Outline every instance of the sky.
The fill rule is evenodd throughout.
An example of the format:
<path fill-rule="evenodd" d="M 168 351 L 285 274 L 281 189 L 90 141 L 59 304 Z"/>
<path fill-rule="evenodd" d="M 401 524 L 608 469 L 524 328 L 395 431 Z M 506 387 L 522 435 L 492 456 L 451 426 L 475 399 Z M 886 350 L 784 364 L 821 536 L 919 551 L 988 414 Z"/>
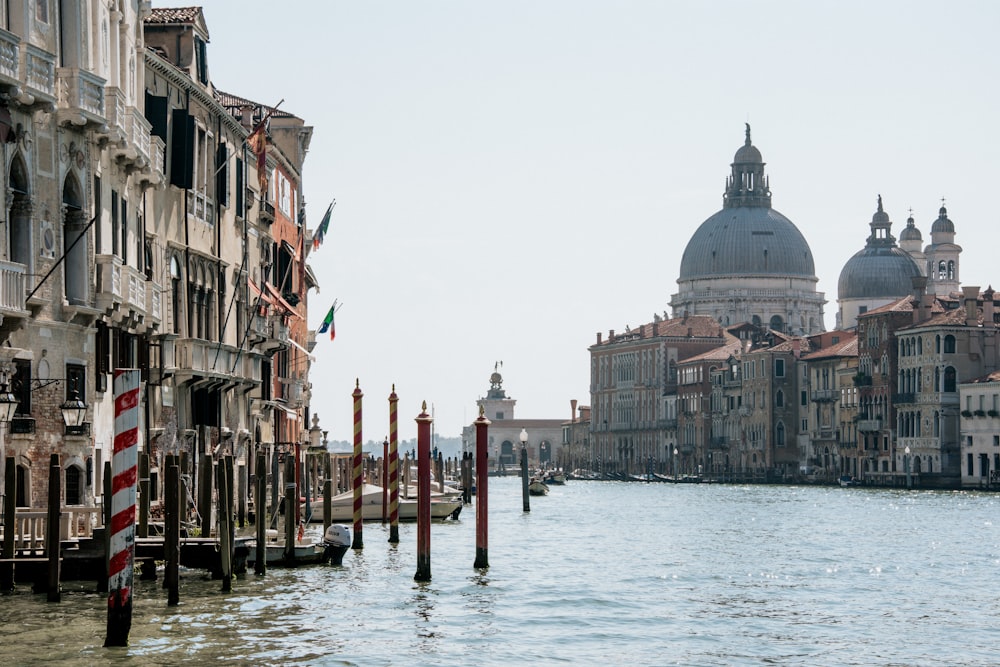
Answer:
<path fill-rule="evenodd" d="M 390 391 L 398 392 L 399 438 L 416 437 L 416 419 L 425 400 L 440 436 L 457 436 L 474 418 L 497 362 L 519 419 L 570 419 L 572 398 L 589 405 L 589 351 L 598 334 L 637 326 L 668 310 L 685 244 L 700 224 L 721 208 L 725 180 L 748 121 L 769 175 L 773 207 L 794 222 L 812 247 L 829 330 L 835 323 L 838 273 L 864 244 L 880 193 L 897 237 L 911 211 L 926 242 L 943 197 L 961 246 L 960 275 L 963 285 L 1000 286 L 996 193 L 1000 179 L 999 3 L 992 1 L 686 1 L 536 0 L 338 1 L 210 0 L 203 5 L 210 34 L 209 71 L 216 88 L 290 111 L 314 128 L 302 179 L 309 228 L 315 228 L 332 199 L 337 202 L 325 241 L 308 259 L 322 287 L 309 295 L 309 325 L 316 329 L 336 298 L 336 340 L 319 335 L 312 372 L 312 410 L 331 439 L 352 440 L 354 382 L 363 390 L 363 439 L 380 441 L 388 432 Z M 156 7 L 193 4 L 153 0 Z"/>

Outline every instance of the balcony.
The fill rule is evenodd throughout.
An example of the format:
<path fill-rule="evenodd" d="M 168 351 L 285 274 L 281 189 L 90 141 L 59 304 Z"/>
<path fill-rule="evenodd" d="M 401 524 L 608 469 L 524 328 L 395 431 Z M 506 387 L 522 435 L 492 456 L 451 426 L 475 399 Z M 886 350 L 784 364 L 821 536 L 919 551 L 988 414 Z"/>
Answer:
<path fill-rule="evenodd" d="M 904 404 L 910 404 L 915 402 L 915 393 L 911 392 L 906 393 L 899 393 L 893 394 L 892 402 L 897 405 Z"/>
<path fill-rule="evenodd" d="M 105 80 L 84 70 L 77 68 L 56 68 L 59 96 L 58 101 L 57 118 L 60 124 L 65 125 L 83 126 L 91 124 L 103 127 L 106 125 L 104 92 Z"/>
<path fill-rule="evenodd" d="M 9 332 L 19 328 L 31 315 L 26 306 L 26 267 L 22 264 L 0 260 L 0 331 Z"/>
<path fill-rule="evenodd" d="M 862 419 L 858 419 L 857 424 L 857 428 L 859 432 L 879 432 L 882 428 L 882 418 L 864 418 Z"/>
<path fill-rule="evenodd" d="M 685 455 L 689 455 L 694 453 L 696 449 L 695 445 L 691 443 L 681 444 L 678 449 L 680 453 Z"/>
<path fill-rule="evenodd" d="M 148 161 L 145 167 L 141 169 L 137 176 L 140 183 L 152 186 L 158 186 L 165 183 L 164 164 L 165 144 L 160 137 L 150 135 L 149 139 L 148 156 Z"/>
<path fill-rule="evenodd" d="M 126 122 L 126 101 L 124 93 L 120 88 L 113 86 L 105 87 L 106 125 L 106 137 L 111 144 L 119 145 L 125 142 L 127 135 Z"/>
<path fill-rule="evenodd" d="M 720 450 L 724 450 L 729 448 L 729 438 L 722 436 L 714 436 L 710 438 L 709 445 L 710 449 Z"/>
<path fill-rule="evenodd" d="M 164 354 L 164 374 L 172 373 L 179 385 L 185 383 L 217 388 L 234 387 L 240 385 L 252 385 L 260 382 L 260 370 L 259 361 L 231 346 L 201 339 L 182 338 L 173 342 L 173 355 Z"/>
<path fill-rule="evenodd" d="M 20 48 L 19 73 L 24 73 L 23 89 L 21 93 L 16 99 L 19 104 L 28 107 L 40 105 L 52 108 L 56 104 L 55 67 L 56 59 L 54 55 L 28 43 L 20 42 Z"/>
<path fill-rule="evenodd" d="M 97 274 L 96 308 L 112 318 L 112 322 L 128 328 L 135 328 L 142 330 L 154 323 L 145 321 L 150 314 L 150 293 L 155 301 L 156 312 L 155 319 L 155 327 L 159 325 L 160 320 L 161 296 L 158 288 L 152 288 L 143 273 L 132 267 L 123 265 L 119 257 L 112 255 L 97 255 L 95 259 Z"/>
<path fill-rule="evenodd" d="M 147 318 L 146 323 L 148 327 L 154 330 L 158 330 L 162 322 L 162 287 L 155 282 L 146 280 L 145 283 L 146 296 L 145 301 L 147 305 L 146 312 Z"/>
<path fill-rule="evenodd" d="M 5 30 L 0 29 L 0 84 L 6 85 L 12 87 L 16 87 L 20 85 L 19 71 L 20 57 L 20 39 L 15 35 Z"/>
<path fill-rule="evenodd" d="M 823 389 L 819 390 L 813 390 L 811 393 L 811 401 L 816 402 L 832 402 L 838 400 L 839 396 L 839 391 L 835 389 Z"/>
<path fill-rule="evenodd" d="M 872 386 L 872 376 L 859 373 L 854 376 L 854 383 L 856 387 L 863 387 Z"/>
<path fill-rule="evenodd" d="M 659 429 L 674 430 L 677 428 L 677 419 L 662 419 L 658 421 L 658 425 Z"/>

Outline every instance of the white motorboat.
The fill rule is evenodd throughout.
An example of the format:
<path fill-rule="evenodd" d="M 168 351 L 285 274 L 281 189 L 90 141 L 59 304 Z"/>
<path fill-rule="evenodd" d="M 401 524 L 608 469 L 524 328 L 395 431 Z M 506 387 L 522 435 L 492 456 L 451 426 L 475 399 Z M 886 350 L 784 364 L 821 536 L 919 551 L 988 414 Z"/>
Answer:
<path fill-rule="evenodd" d="M 539 496 L 548 494 L 549 490 L 548 486 L 538 478 L 533 478 L 530 482 L 528 488 L 529 494 Z"/>
<path fill-rule="evenodd" d="M 365 483 L 362 490 L 362 520 L 367 521 L 377 521 L 383 519 L 383 487 Z M 460 496 L 456 498 L 448 495 L 436 495 L 432 493 L 430 506 L 432 519 L 458 518 L 463 506 Z M 354 495 L 352 490 L 333 497 L 331 500 L 332 522 L 353 522 L 354 512 Z M 398 517 L 400 521 L 413 521 L 417 520 L 418 503 L 416 497 L 404 498 L 400 495 L 398 503 Z M 311 521 L 321 523 L 323 519 L 323 499 L 318 499 L 312 503 L 312 512 Z"/>
<path fill-rule="evenodd" d="M 294 552 L 293 560 L 288 559 L 284 542 L 277 541 L 277 531 L 268 531 L 269 538 L 265 546 L 265 561 L 269 566 L 306 565 L 330 562 L 334 565 L 342 565 L 343 556 L 350 547 L 351 542 L 349 529 L 345 526 L 333 524 L 328 527 L 322 542 L 308 541 L 296 541 L 293 546 Z M 246 562 L 252 564 L 256 562 L 256 541 L 251 539 L 248 543 L 249 550 Z"/>

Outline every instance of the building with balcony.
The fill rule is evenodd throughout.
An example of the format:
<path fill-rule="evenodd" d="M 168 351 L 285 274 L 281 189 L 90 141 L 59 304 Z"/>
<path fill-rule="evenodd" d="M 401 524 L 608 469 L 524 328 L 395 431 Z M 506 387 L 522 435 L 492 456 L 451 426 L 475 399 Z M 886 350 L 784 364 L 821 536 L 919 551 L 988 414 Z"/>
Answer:
<path fill-rule="evenodd" d="M 842 475 L 855 475 L 850 466 L 857 447 L 853 440 L 846 448 L 843 444 L 852 437 L 854 425 L 852 420 L 845 421 L 844 411 L 856 395 L 857 389 L 851 380 L 857 371 L 857 338 L 854 332 L 836 331 L 809 338 L 811 350 L 800 357 L 804 382 L 796 401 L 800 411 L 800 419 L 805 427 L 802 433 L 803 465 L 821 478 L 829 481 Z"/>

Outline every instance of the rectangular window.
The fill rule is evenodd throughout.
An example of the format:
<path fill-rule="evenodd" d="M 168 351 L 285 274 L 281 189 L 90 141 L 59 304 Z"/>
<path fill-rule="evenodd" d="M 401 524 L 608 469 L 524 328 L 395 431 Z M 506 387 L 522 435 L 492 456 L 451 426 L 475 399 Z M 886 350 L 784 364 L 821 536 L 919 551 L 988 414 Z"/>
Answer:
<path fill-rule="evenodd" d="M 112 241 L 112 254 L 119 257 L 119 242 L 120 238 L 119 233 L 119 215 L 118 192 L 112 188 L 111 195 L 111 219 Z"/>
<path fill-rule="evenodd" d="M 993 446 L 996 447 L 1000 447 L 1000 435 L 993 435 Z"/>
<path fill-rule="evenodd" d="M 86 371 L 85 366 L 76 364 L 66 364 L 66 389 L 65 400 L 72 400 L 77 399 L 86 401 L 85 378 Z"/>
<path fill-rule="evenodd" d="M 775 359 L 775 377 L 785 377 L 785 364 L 783 359 Z"/>
<path fill-rule="evenodd" d="M 18 401 L 18 405 L 15 411 L 17 415 L 29 416 L 31 413 L 31 361 L 27 359 L 16 359 L 13 361 L 14 367 L 14 371 L 11 381 L 10 390 Z"/>

